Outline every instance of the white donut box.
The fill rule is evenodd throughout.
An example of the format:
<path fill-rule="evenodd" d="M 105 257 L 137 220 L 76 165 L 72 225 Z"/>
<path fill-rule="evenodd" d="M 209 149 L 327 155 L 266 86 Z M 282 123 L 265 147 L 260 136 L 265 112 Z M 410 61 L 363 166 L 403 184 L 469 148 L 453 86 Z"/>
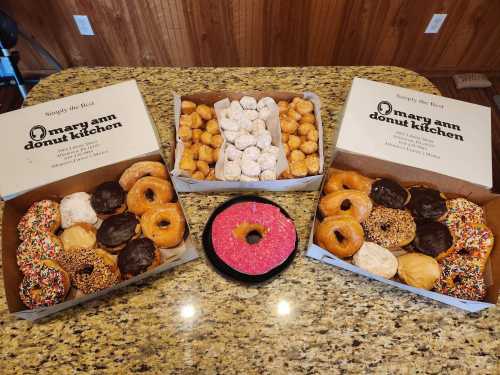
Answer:
<path fill-rule="evenodd" d="M 172 179 L 178 192 L 214 192 L 237 191 L 315 191 L 320 187 L 323 176 L 324 157 L 323 146 L 323 129 L 321 117 L 321 109 L 320 98 L 315 94 L 311 92 L 298 93 L 274 91 L 223 92 L 201 92 L 182 96 L 174 93 L 174 114 L 176 134 L 176 145 L 174 162 L 171 168 Z M 229 105 L 229 101 L 240 99 L 244 96 L 251 96 L 258 100 L 264 97 L 271 97 L 277 102 L 281 100 L 291 101 L 295 97 L 301 97 L 313 101 L 316 124 L 319 133 L 318 150 L 320 161 L 320 170 L 318 175 L 289 179 L 280 179 L 269 181 L 259 181 L 251 182 L 214 180 L 216 181 L 206 181 L 193 179 L 184 175 L 179 165 L 184 149 L 184 145 L 178 134 L 182 100 L 190 100 L 197 104 L 204 104 L 215 107 L 216 113 Z M 281 142 L 281 133 L 278 115 L 276 112 L 276 119 L 268 124 L 273 140 L 272 144 L 280 148 L 280 153 L 277 164 L 278 175 L 286 169 L 288 165 Z M 215 166 L 216 174 L 222 174 L 224 156 L 222 152 Z"/>
<path fill-rule="evenodd" d="M 98 185 L 106 181 L 117 181 L 125 169 L 140 160 L 163 161 L 156 131 L 135 81 L 131 80 L 99 89 L 51 101 L 0 115 L 0 126 L 4 135 L 0 141 L 0 196 L 5 201 L 2 228 L 2 261 L 5 293 L 9 312 L 20 318 L 33 321 L 56 313 L 71 307 L 103 296 L 109 293 L 199 257 L 188 229 L 180 245 L 172 249 L 161 249 L 162 264 L 150 271 L 143 273 L 96 293 L 83 295 L 72 288 L 66 300 L 53 306 L 29 310 L 20 300 L 18 289 L 23 277 L 17 265 L 16 251 L 20 241 L 16 230 L 19 220 L 32 203 L 42 199 L 59 199 L 71 193 L 83 191 L 91 193 Z M 86 122 L 89 132 L 79 133 Z M 54 138 L 60 138 L 66 135 L 59 143 L 54 142 Z M 37 135 L 32 131 L 35 127 L 39 130 Z"/>
<path fill-rule="evenodd" d="M 406 186 L 421 184 L 435 188 L 445 193 L 447 198 L 464 197 L 484 207 L 487 224 L 495 236 L 495 244 L 486 266 L 485 281 L 488 287 L 485 301 L 469 301 L 410 286 L 400 282 L 379 277 L 356 266 L 348 259 L 341 259 L 314 243 L 314 234 L 319 223 L 319 216 L 317 211 L 312 228 L 306 255 L 323 263 L 335 266 L 394 287 L 432 299 L 469 312 L 476 312 L 496 305 L 500 286 L 500 195 L 491 192 L 492 182 L 491 125 L 490 108 L 363 79 L 355 78 L 353 82 L 342 113 L 340 130 L 338 135 L 331 168 L 356 171 L 371 178 L 387 177 L 395 180 Z M 428 123 L 427 127 L 419 127 L 418 122 Z M 320 190 L 329 176 L 327 172 Z"/>

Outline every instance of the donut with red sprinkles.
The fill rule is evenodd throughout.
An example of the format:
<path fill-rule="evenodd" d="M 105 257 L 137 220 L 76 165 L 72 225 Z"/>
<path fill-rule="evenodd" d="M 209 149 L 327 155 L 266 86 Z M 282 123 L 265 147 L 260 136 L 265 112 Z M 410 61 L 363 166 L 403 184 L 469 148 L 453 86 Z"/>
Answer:
<path fill-rule="evenodd" d="M 454 254 L 441 260 L 441 274 L 434 287 L 436 292 L 462 299 L 478 301 L 483 300 L 486 294 L 486 287 L 481 269 L 478 263 L 473 258 L 456 254 Z"/>
<path fill-rule="evenodd" d="M 457 234 L 464 225 L 479 224 L 484 224 L 485 222 L 483 209 L 478 205 L 464 198 L 457 198 L 446 201 L 447 213 L 444 219 L 444 222 L 448 227 L 451 233 L 456 237 L 460 234 Z"/>
<path fill-rule="evenodd" d="M 42 231 L 54 233 L 59 227 L 61 223 L 61 217 L 59 207 L 59 203 L 49 200 L 42 200 L 32 204 L 30 207 L 20 220 L 17 227 L 20 239 L 23 240 L 34 231 Z"/>
<path fill-rule="evenodd" d="M 479 262 L 482 271 L 483 270 L 494 245 L 494 235 L 490 229 L 484 224 L 468 224 L 466 225 L 462 225 L 457 233 L 454 248 L 456 252 L 464 252 Z"/>
<path fill-rule="evenodd" d="M 70 284 L 69 275 L 55 261 L 49 260 L 44 260 L 33 265 L 33 272 L 28 276 L 24 277 L 19 287 L 20 300 L 30 309 L 45 307 L 54 305 L 63 301 L 69 290 Z"/>
<path fill-rule="evenodd" d="M 61 240 L 54 234 L 47 232 L 38 232 L 32 231 L 18 247 L 17 252 L 17 263 L 21 271 L 26 275 L 31 275 L 34 271 L 34 264 L 38 261 L 47 259 L 58 260 L 62 254 L 64 249 Z"/>

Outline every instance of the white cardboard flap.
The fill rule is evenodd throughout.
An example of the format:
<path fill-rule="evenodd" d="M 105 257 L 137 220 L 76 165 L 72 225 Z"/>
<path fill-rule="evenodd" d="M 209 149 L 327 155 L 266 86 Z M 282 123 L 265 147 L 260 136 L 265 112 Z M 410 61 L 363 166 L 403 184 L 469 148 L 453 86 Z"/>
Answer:
<path fill-rule="evenodd" d="M 136 82 L 131 80 L 125 82 L 25 108 L 0 115 L 0 127 L 2 134 L 0 141 L 0 195 L 5 199 L 9 199 L 25 191 L 87 171 L 139 156 L 159 152 L 159 145 L 154 126 L 150 118 Z"/>
<path fill-rule="evenodd" d="M 453 177 L 488 188 L 492 187 L 491 115 L 489 107 L 473 104 L 363 79 L 354 78 L 344 110 L 339 134 L 336 146 L 340 150 L 428 170 Z"/>

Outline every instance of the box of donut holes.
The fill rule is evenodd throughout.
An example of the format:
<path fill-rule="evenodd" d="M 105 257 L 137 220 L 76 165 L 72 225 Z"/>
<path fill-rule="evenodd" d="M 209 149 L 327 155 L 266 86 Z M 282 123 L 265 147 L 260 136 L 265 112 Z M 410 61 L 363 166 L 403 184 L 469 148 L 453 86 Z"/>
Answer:
<path fill-rule="evenodd" d="M 323 141 L 320 100 L 316 94 L 309 92 L 300 93 L 280 92 L 207 92 L 181 96 L 174 94 L 174 110 L 176 134 L 175 160 L 172 170 L 172 179 L 178 191 L 184 192 L 199 191 L 250 191 L 254 190 L 281 191 L 310 191 L 318 189 L 321 183 L 323 171 Z"/>
<path fill-rule="evenodd" d="M 196 258 L 198 254 L 191 239 L 183 210 L 160 152 L 155 130 L 135 80 L 29 107 L 0 116 L 0 124 L 7 134 L 2 140 L 2 150 L 0 194 L 4 202 L 2 229 L 2 260 L 5 292 L 9 311 L 22 319 L 36 320 L 101 296 Z M 43 128 L 38 134 L 34 131 Z"/>
<path fill-rule="evenodd" d="M 467 144 L 472 138 L 468 130 L 489 127 L 489 109 L 444 98 L 377 83 L 363 85 L 352 88 L 345 108 L 333 161 L 325 176 L 306 255 L 317 260 L 472 313 L 494 306 L 497 302 L 500 284 L 500 195 L 491 192 L 488 188 L 491 164 L 483 162 L 477 147 L 486 148 L 485 159 L 491 146 L 490 132 L 486 130 L 475 138 L 473 147 Z M 452 143 L 437 131 L 424 136 L 420 134 L 425 127 L 401 131 L 401 125 L 383 124 L 379 142 L 376 137 L 358 138 L 358 143 L 346 140 L 354 125 L 357 134 L 366 134 L 377 125 L 366 118 L 380 121 L 380 114 L 389 119 L 392 110 L 427 123 L 427 130 L 437 123 L 436 118 L 447 119 L 448 128 L 460 129 L 465 145 Z M 465 170 L 456 172 L 449 161 L 440 166 L 440 161 L 454 146 Z M 431 158 L 436 158 L 431 169 L 423 166 L 433 162 L 424 159 L 409 145 L 412 139 L 416 145 L 428 147 L 435 146 Z M 408 145 L 392 157 L 376 156 L 385 147 L 393 148 L 392 143 L 402 145 L 398 140 L 403 140 Z M 432 110 L 424 103 L 432 103 L 437 110 Z M 382 102 L 389 103 L 382 108 L 376 108 Z M 408 104 L 408 98 L 414 98 L 413 104 Z M 357 150 L 367 150 L 365 154 Z"/>

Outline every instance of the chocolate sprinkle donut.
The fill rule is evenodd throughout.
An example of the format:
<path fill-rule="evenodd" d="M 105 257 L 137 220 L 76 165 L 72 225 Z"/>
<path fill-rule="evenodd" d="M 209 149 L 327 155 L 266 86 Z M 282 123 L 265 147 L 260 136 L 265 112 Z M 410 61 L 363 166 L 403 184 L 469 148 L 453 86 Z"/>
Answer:
<path fill-rule="evenodd" d="M 414 247 L 419 251 L 427 255 L 434 257 L 438 256 L 442 252 L 448 250 L 453 244 L 453 239 L 446 225 L 439 222 L 426 222 L 422 223 L 417 223 L 416 232 L 416 236 L 413 242 Z"/>
<path fill-rule="evenodd" d="M 444 198 L 442 197 L 440 192 L 434 189 L 423 187 L 411 187 L 409 190 L 411 197 L 408 206 L 410 211 L 416 220 L 436 220 L 442 217 L 447 211 L 446 202 Z"/>
<path fill-rule="evenodd" d="M 112 214 L 116 212 L 120 207 L 122 207 L 125 201 L 125 193 L 123 189 L 118 182 L 112 181 L 102 183 L 102 184 L 97 187 L 91 198 L 91 204 L 94 210 L 99 214 Z"/>
<path fill-rule="evenodd" d="M 408 200 L 409 196 L 409 192 L 395 181 L 390 179 L 385 178 L 381 178 L 372 183 L 370 198 L 376 203 L 389 208 L 399 209 L 403 209 Z"/>
<path fill-rule="evenodd" d="M 146 271 L 149 266 L 154 262 L 156 249 L 153 241 L 147 238 L 141 238 L 130 241 L 124 249 L 120 253 L 118 257 L 118 265 L 121 272 L 124 275 L 128 274 L 137 275 Z"/>
<path fill-rule="evenodd" d="M 129 212 L 111 216 L 103 221 L 97 232 L 97 241 L 107 247 L 116 247 L 130 240 L 133 236 L 137 234 L 136 229 L 139 224 L 138 219 L 132 214 Z"/>

